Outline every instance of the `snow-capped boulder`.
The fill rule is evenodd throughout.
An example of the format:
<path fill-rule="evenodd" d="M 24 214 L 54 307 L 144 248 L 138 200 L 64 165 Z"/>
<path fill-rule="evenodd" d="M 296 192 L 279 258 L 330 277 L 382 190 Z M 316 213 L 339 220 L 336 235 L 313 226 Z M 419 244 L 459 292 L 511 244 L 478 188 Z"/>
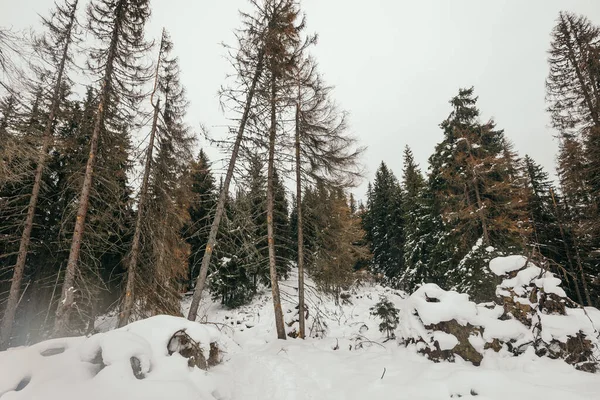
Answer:
<path fill-rule="evenodd" d="M 402 311 L 400 330 L 398 336 L 405 344 L 416 344 L 417 350 L 425 355 L 433 361 L 447 360 L 452 361 L 458 356 L 476 365 L 480 364 L 483 358 L 482 354 L 474 347 L 473 343 L 482 343 L 481 330 L 478 324 L 478 316 L 477 305 L 469 300 L 468 295 L 442 289 L 438 286 L 433 284 L 426 284 L 417 290 L 409 299 L 410 308 Z"/>
<path fill-rule="evenodd" d="M 0 376 L 0 397 L 9 399 L 108 399 L 161 399 L 175 397 L 181 399 L 213 398 L 204 396 L 205 391 L 210 392 L 210 385 L 201 386 L 205 381 L 201 370 L 217 363 L 224 346 L 220 332 L 216 327 L 189 321 L 183 318 L 164 316 L 158 316 L 133 323 L 123 328 L 87 337 L 64 338 L 43 342 L 27 347 L 14 348 L 0 353 L 0 366 L 4 367 Z"/>
<path fill-rule="evenodd" d="M 496 293 L 503 310 L 500 320 L 518 320 L 531 331 L 531 343 L 537 355 L 562 359 L 579 369 L 591 372 L 598 370 L 600 356 L 599 343 L 600 345 L 599 320 L 595 316 L 598 310 L 590 307 L 584 308 L 568 298 L 565 292 L 560 286 L 561 280 L 552 273 L 541 268 L 526 258 L 518 255 L 491 260 L 490 267 L 494 273 L 503 278 L 502 282 L 497 288 Z"/>

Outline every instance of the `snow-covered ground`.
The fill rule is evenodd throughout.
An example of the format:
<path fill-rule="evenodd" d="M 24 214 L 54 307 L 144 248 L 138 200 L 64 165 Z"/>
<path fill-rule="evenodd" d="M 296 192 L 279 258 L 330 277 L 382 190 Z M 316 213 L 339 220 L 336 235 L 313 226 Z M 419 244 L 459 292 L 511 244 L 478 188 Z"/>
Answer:
<path fill-rule="evenodd" d="M 593 374 L 578 371 L 563 361 L 537 357 L 531 348 L 518 357 L 486 350 L 486 354 L 479 368 L 459 358 L 453 363 L 445 362 L 435 363 L 416 353 L 416 345 L 406 347 L 393 340 L 385 342 L 378 328 L 379 321 L 370 315 L 370 308 L 384 295 L 403 312 L 413 314 L 406 307 L 418 305 L 403 293 L 368 284 L 350 291 L 349 302 L 339 305 L 310 289 L 308 295 L 309 317 L 307 327 L 315 337 L 303 340 L 289 338 L 285 341 L 275 340 L 273 309 L 268 289 L 247 306 L 236 310 L 228 310 L 210 301 L 203 302 L 198 320 L 211 323 L 203 325 L 172 317 L 156 317 L 132 324 L 120 330 L 111 330 L 113 318 L 99 320 L 98 329 L 108 331 L 88 338 L 61 339 L 0 353 L 0 396 L 1 400 L 32 399 L 56 400 L 155 399 L 277 400 L 300 399 L 386 399 L 431 400 L 459 398 L 506 400 L 534 399 L 559 400 L 600 399 L 600 373 Z M 177 354 L 167 355 L 167 343 L 171 334 L 180 329 L 186 329 L 189 335 L 207 347 L 207 342 L 217 341 L 223 350 L 223 363 L 206 371 L 188 367 L 187 360 Z M 297 319 L 295 275 L 281 284 L 284 311 L 289 331 L 296 329 L 293 321 Z M 132 355 L 139 359 L 144 379 L 135 379 L 130 362 Z M 99 372 L 94 360 L 100 347 L 106 367 Z M 463 303 L 463 307 L 471 307 L 464 295 L 439 293 Z M 65 347 L 66 351 L 56 355 L 41 355 L 45 350 Z M 444 305 L 442 301 L 422 306 Z M 188 303 L 187 299 L 183 304 L 184 312 Z M 403 327 L 397 331 L 401 337 Z"/>

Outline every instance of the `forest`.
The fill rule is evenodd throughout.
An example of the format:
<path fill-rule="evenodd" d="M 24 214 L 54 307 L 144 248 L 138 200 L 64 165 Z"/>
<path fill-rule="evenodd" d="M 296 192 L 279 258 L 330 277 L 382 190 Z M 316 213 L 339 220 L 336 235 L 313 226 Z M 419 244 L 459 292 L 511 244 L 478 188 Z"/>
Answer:
<path fill-rule="evenodd" d="M 366 147 L 352 131 L 350 113 L 338 106 L 334 88 L 327 83 L 311 50 L 319 44 L 297 0 L 250 0 L 240 18 L 234 42 L 222 46 L 232 69 L 225 74 L 218 99 L 231 123 L 226 137 L 216 139 L 185 122 L 188 102 L 181 80 L 177 48 L 165 26 L 161 38 L 146 37 L 145 26 L 152 12 L 150 0 L 60 0 L 42 16 L 38 29 L 26 33 L 0 27 L 0 349 L 35 343 L 48 338 L 95 333 L 97 317 L 113 314 L 121 327 L 154 315 L 183 316 L 182 299 L 191 301 L 185 317 L 196 322 L 201 305 L 209 298 L 231 310 L 249 304 L 266 289 L 271 294 L 277 338 L 309 336 L 302 316 L 293 335 L 286 332 L 279 281 L 297 276 L 297 315 L 311 312 L 305 302 L 305 290 L 316 290 L 344 303 L 349 289 L 366 276 L 385 287 L 413 294 L 426 283 L 468 294 L 476 302 L 493 301 L 500 278 L 486 267 L 493 258 L 520 254 L 561 279 L 568 298 L 582 307 L 600 307 L 600 27 L 583 15 L 561 11 L 549 36 L 546 103 L 560 151 L 556 156 L 557 179 L 527 154 L 520 154 L 500 126 L 480 117 L 476 87 L 461 88 L 449 102 L 452 111 L 435 127 L 442 137 L 425 167 L 418 164 L 408 145 L 403 152 L 403 171 L 392 171 L 383 159 L 373 178 L 364 175 L 363 158 Z M 198 143 L 201 136 L 226 156 L 227 169 L 221 174 Z M 367 193 L 355 193 L 362 179 L 370 180 Z M 83 75 L 90 80 L 86 88 L 74 82 Z M 304 284 L 309 277 L 316 287 Z"/>

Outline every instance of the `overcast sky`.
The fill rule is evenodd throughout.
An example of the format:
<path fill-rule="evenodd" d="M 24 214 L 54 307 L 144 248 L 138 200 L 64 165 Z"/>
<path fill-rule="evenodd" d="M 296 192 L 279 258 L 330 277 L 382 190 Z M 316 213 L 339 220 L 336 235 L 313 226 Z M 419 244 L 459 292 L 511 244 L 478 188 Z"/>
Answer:
<path fill-rule="evenodd" d="M 548 68 L 546 62 L 551 30 L 561 9 L 585 14 L 595 23 L 600 23 L 600 0 L 368 0 L 302 0 L 302 6 L 307 15 L 308 31 L 319 33 L 319 44 L 313 51 L 328 82 L 336 87 L 335 96 L 341 107 L 349 111 L 352 131 L 368 148 L 364 161 L 367 169 L 367 179 L 356 191 L 358 197 L 364 197 L 367 180 L 371 181 L 379 163 L 384 160 L 400 179 L 403 147 L 408 144 L 425 171 L 428 158 L 443 135 L 438 125 L 450 112 L 448 101 L 463 87 L 475 86 L 483 119 L 493 117 L 514 143 L 520 155 L 529 154 L 553 173 L 557 147 L 545 108 L 545 80 Z M 190 100 L 189 123 L 193 128 L 203 123 L 216 135 L 221 134 L 226 121 L 220 110 L 216 93 L 229 69 L 219 42 L 232 42 L 232 30 L 239 26 L 238 9 L 248 10 L 247 0 L 152 0 L 153 15 L 147 30 L 149 37 L 158 38 L 164 25 L 171 33 L 183 72 L 182 79 Z M 52 0 L 0 0 L 0 25 L 21 29 L 38 25 L 38 14 L 46 14 Z"/>

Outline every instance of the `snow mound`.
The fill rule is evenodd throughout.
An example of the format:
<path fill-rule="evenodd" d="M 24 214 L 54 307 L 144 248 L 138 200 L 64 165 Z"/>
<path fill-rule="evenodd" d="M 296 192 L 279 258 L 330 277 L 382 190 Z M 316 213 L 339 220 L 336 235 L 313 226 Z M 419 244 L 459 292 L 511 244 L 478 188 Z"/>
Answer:
<path fill-rule="evenodd" d="M 221 334 L 217 328 L 192 322 L 182 318 L 163 316 L 159 316 L 133 323 L 121 329 L 86 337 L 65 338 L 47 341 L 28 347 L 14 348 L 0 353 L 0 397 L 4 400 L 33 399 L 129 399 L 214 399 L 212 392 L 214 384 L 206 378 L 204 371 L 197 368 L 190 368 L 188 360 L 177 352 L 169 351 L 168 346 L 173 335 L 179 331 L 185 331 L 189 338 L 200 344 L 201 351 L 207 360 L 210 356 L 211 344 L 221 343 Z"/>
<path fill-rule="evenodd" d="M 524 267 L 527 262 L 527 258 L 523 256 L 517 255 L 510 255 L 512 256 L 502 257 L 496 258 L 490 261 L 489 266 L 491 271 L 496 275 L 501 276 L 513 271 L 518 270 Z"/>
<path fill-rule="evenodd" d="M 491 351 L 505 357 L 516 356 L 531 352 L 540 357 L 546 356 L 553 359 L 561 359 L 581 370 L 594 373 L 600 367 L 600 335 L 598 331 L 600 319 L 600 311 L 591 307 L 583 308 L 567 298 L 565 291 L 560 287 L 561 281 L 550 272 L 542 269 L 523 256 L 510 256 L 493 259 L 489 265 L 492 272 L 504 279 L 496 288 L 497 302 L 477 304 L 469 300 L 467 295 L 442 289 L 436 285 L 426 284 L 411 295 L 401 311 L 401 317 L 397 337 L 407 346 L 415 346 L 417 351 L 436 361 L 445 360 L 454 361 L 457 356 L 478 366 Z"/>

